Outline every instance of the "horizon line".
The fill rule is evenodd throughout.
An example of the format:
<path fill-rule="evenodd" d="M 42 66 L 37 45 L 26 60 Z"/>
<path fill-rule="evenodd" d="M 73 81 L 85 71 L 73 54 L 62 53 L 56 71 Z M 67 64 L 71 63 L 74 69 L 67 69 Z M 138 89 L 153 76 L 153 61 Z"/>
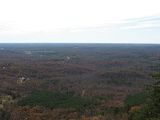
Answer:
<path fill-rule="evenodd" d="M 160 43 L 117 43 L 119 42 L 115 43 L 105 43 L 107 42 L 101 43 L 96 42 L 98 43 L 95 42 L 91 43 L 89 42 L 90 43 L 82 42 L 84 43 L 79 42 L 81 43 L 75 42 L 0 42 L 0 44 L 147 44 L 160 45 Z"/>

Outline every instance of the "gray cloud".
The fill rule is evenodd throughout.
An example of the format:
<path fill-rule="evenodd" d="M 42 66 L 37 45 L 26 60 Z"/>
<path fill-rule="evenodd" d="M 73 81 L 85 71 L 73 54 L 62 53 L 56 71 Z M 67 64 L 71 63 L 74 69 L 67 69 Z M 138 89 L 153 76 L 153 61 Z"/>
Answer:
<path fill-rule="evenodd" d="M 97 26 L 88 27 L 76 28 L 70 28 L 63 30 L 66 32 L 73 32 L 88 31 L 103 31 L 118 30 L 125 30 L 140 29 L 138 30 L 147 29 L 152 29 L 156 28 L 154 29 L 160 28 L 160 15 L 155 15 L 157 16 L 149 16 L 140 18 L 128 19 L 121 21 L 120 21 L 116 23 L 105 24 Z"/>
<path fill-rule="evenodd" d="M 125 23 L 121 25 L 124 26 L 121 28 L 128 29 L 140 29 L 155 28 L 160 28 L 160 15 L 155 15 L 157 16 L 149 16 L 141 18 L 137 18 L 125 20 Z"/>

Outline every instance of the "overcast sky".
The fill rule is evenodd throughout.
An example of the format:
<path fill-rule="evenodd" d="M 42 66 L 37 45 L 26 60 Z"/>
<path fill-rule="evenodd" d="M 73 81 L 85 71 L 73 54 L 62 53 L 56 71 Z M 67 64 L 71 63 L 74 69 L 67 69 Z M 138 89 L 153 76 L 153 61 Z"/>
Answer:
<path fill-rule="evenodd" d="M 33 43 L 37 42 L 42 43 L 46 42 L 53 43 L 160 43 L 160 0 L 0 0 L 0 43 L 13 43 L 18 42 L 27 43 L 25 42 Z"/>

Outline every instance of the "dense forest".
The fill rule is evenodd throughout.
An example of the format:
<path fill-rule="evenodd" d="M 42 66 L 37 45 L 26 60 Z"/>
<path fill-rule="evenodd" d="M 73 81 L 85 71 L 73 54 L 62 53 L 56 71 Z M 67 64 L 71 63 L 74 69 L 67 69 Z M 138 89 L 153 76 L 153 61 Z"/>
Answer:
<path fill-rule="evenodd" d="M 160 120 L 160 45 L 148 44 L 0 44 L 0 116 L 0 120 Z"/>

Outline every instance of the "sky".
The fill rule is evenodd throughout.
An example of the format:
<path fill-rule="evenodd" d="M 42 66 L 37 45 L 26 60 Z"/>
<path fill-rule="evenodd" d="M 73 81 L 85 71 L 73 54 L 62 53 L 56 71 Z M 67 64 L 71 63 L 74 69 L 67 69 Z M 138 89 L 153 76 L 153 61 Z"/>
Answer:
<path fill-rule="evenodd" d="M 160 44 L 160 0 L 0 0 L 0 43 L 156 43 Z"/>

